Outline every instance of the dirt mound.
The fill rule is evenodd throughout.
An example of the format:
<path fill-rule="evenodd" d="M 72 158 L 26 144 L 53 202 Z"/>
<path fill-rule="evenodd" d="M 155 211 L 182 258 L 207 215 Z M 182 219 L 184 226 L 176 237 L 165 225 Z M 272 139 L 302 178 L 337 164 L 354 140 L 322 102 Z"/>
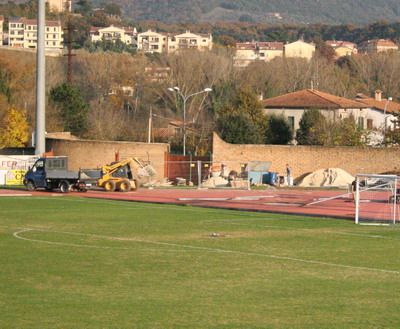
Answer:
<path fill-rule="evenodd" d="M 326 169 L 321 169 L 311 173 L 305 177 L 304 177 L 302 181 L 296 185 L 306 187 L 317 186 L 345 186 L 352 183 L 355 178 L 345 171 L 339 168 L 328 168 Z"/>

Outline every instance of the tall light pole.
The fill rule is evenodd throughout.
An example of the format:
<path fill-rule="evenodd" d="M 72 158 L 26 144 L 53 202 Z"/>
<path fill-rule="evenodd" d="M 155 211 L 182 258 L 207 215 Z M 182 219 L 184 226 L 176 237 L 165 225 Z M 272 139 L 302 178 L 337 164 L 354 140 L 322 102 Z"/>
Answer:
<path fill-rule="evenodd" d="M 188 95 L 184 95 L 177 86 L 172 88 L 169 88 L 166 90 L 177 93 L 183 100 L 183 154 L 185 157 L 186 153 L 186 103 L 187 99 L 191 97 L 199 94 L 209 92 L 213 90 L 210 88 L 206 88 L 198 92 L 193 93 Z"/>
<path fill-rule="evenodd" d="M 387 123 L 386 116 L 386 112 L 387 106 L 390 101 L 392 101 L 392 97 L 388 97 L 388 98 L 385 104 L 384 109 L 384 126 L 383 141 L 384 143 L 386 136 Z"/>
<path fill-rule="evenodd" d="M 42 156 L 45 151 L 45 71 L 45 4 L 45 0 L 38 0 L 38 10 L 37 33 L 37 52 L 36 61 L 37 65 L 36 80 L 36 116 L 35 139 L 35 155 L 39 155 Z"/>

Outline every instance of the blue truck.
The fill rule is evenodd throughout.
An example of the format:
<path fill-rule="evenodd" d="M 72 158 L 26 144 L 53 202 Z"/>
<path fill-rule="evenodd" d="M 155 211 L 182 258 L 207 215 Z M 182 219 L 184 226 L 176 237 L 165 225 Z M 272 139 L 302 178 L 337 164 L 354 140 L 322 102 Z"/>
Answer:
<path fill-rule="evenodd" d="M 92 169 L 75 171 L 68 171 L 68 158 L 64 156 L 56 156 L 54 157 L 49 157 L 39 158 L 29 170 L 24 177 L 23 183 L 29 191 L 33 191 L 39 188 L 43 188 L 48 191 L 52 191 L 59 188 L 62 193 L 67 193 L 73 190 L 82 192 L 86 192 L 89 187 L 96 185 L 98 180 L 101 176 L 101 170 Z"/>

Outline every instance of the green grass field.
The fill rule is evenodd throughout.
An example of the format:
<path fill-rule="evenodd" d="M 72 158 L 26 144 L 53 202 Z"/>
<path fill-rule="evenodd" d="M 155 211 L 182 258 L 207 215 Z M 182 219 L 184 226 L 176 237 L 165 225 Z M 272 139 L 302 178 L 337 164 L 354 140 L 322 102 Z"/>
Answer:
<path fill-rule="evenodd" d="M 167 206 L 78 198 L 77 197 L 0 197 L 0 310 L 0 328 L 52 328 L 333 328 L 400 328 L 400 227 L 358 226 L 350 221 L 204 209 L 191 207 Z"/>

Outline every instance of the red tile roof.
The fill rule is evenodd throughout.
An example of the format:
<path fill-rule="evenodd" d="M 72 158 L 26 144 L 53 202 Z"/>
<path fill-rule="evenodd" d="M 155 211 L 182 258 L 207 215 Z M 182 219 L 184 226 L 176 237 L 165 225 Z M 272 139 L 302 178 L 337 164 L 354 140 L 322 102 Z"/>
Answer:
<path fill-rule="evenodd" d="M 259 42 L 258 45 L 259 49 L 266 50 L 283 50 L 284 48 L 284 44 L 281 42 Z"/>
<path fill-rule="evenodd" d="M 357 44 L 351 42 L 345 41 L 337 41 L 327 40 L 329 41 L 325 41 L 325 44 L 332 47 L 336 48 L 337 47 L 346 47 L 353 48 L 357 47 Z"/>
<path fill-rule="evenodd" d="M 256 44 L 254 43 L 237 43 L 236 46 L 237 49 L 240 50 L 255 50 L 256 48 Z"/>
<path fill-rule="evenodd" d="M 61 26 L 61 22 L 59 21 L 52 21 L 46 20 L 45 25 L 48 26 L 53 26 L 58 27 L 56 26 Z M 25 25 L 37 25 L 37 20 L 33 19 L 28 19 L 24 20 Z"/>
<path fill-rule="evenodd" d="M 329 109 L 361 108 L 369 108 L 366 104 L 362 103 L 352 100 L 336 96 L 330 94 L 315 90 L 309 89 L 305 89 L 300 91 L 291 93 L 268 99 L 262 101 L 264 108 L 283 108 L 302 109 L 306 108 Z"/>
<path fill-rule="evenodd" d="M 363 94 L 357 94 L 356 100 L 362 103 L 367 105 L 368 107 L 372 107 L 380 111 L 384 112 L 386 105 L 386 112 L 391 113 L 400 113 L 400 104 L 392 101 L 389 101 L 388 103 L 387 99 L 383 99 L 379 101 L 374 98 L 372 98 Z"/>

